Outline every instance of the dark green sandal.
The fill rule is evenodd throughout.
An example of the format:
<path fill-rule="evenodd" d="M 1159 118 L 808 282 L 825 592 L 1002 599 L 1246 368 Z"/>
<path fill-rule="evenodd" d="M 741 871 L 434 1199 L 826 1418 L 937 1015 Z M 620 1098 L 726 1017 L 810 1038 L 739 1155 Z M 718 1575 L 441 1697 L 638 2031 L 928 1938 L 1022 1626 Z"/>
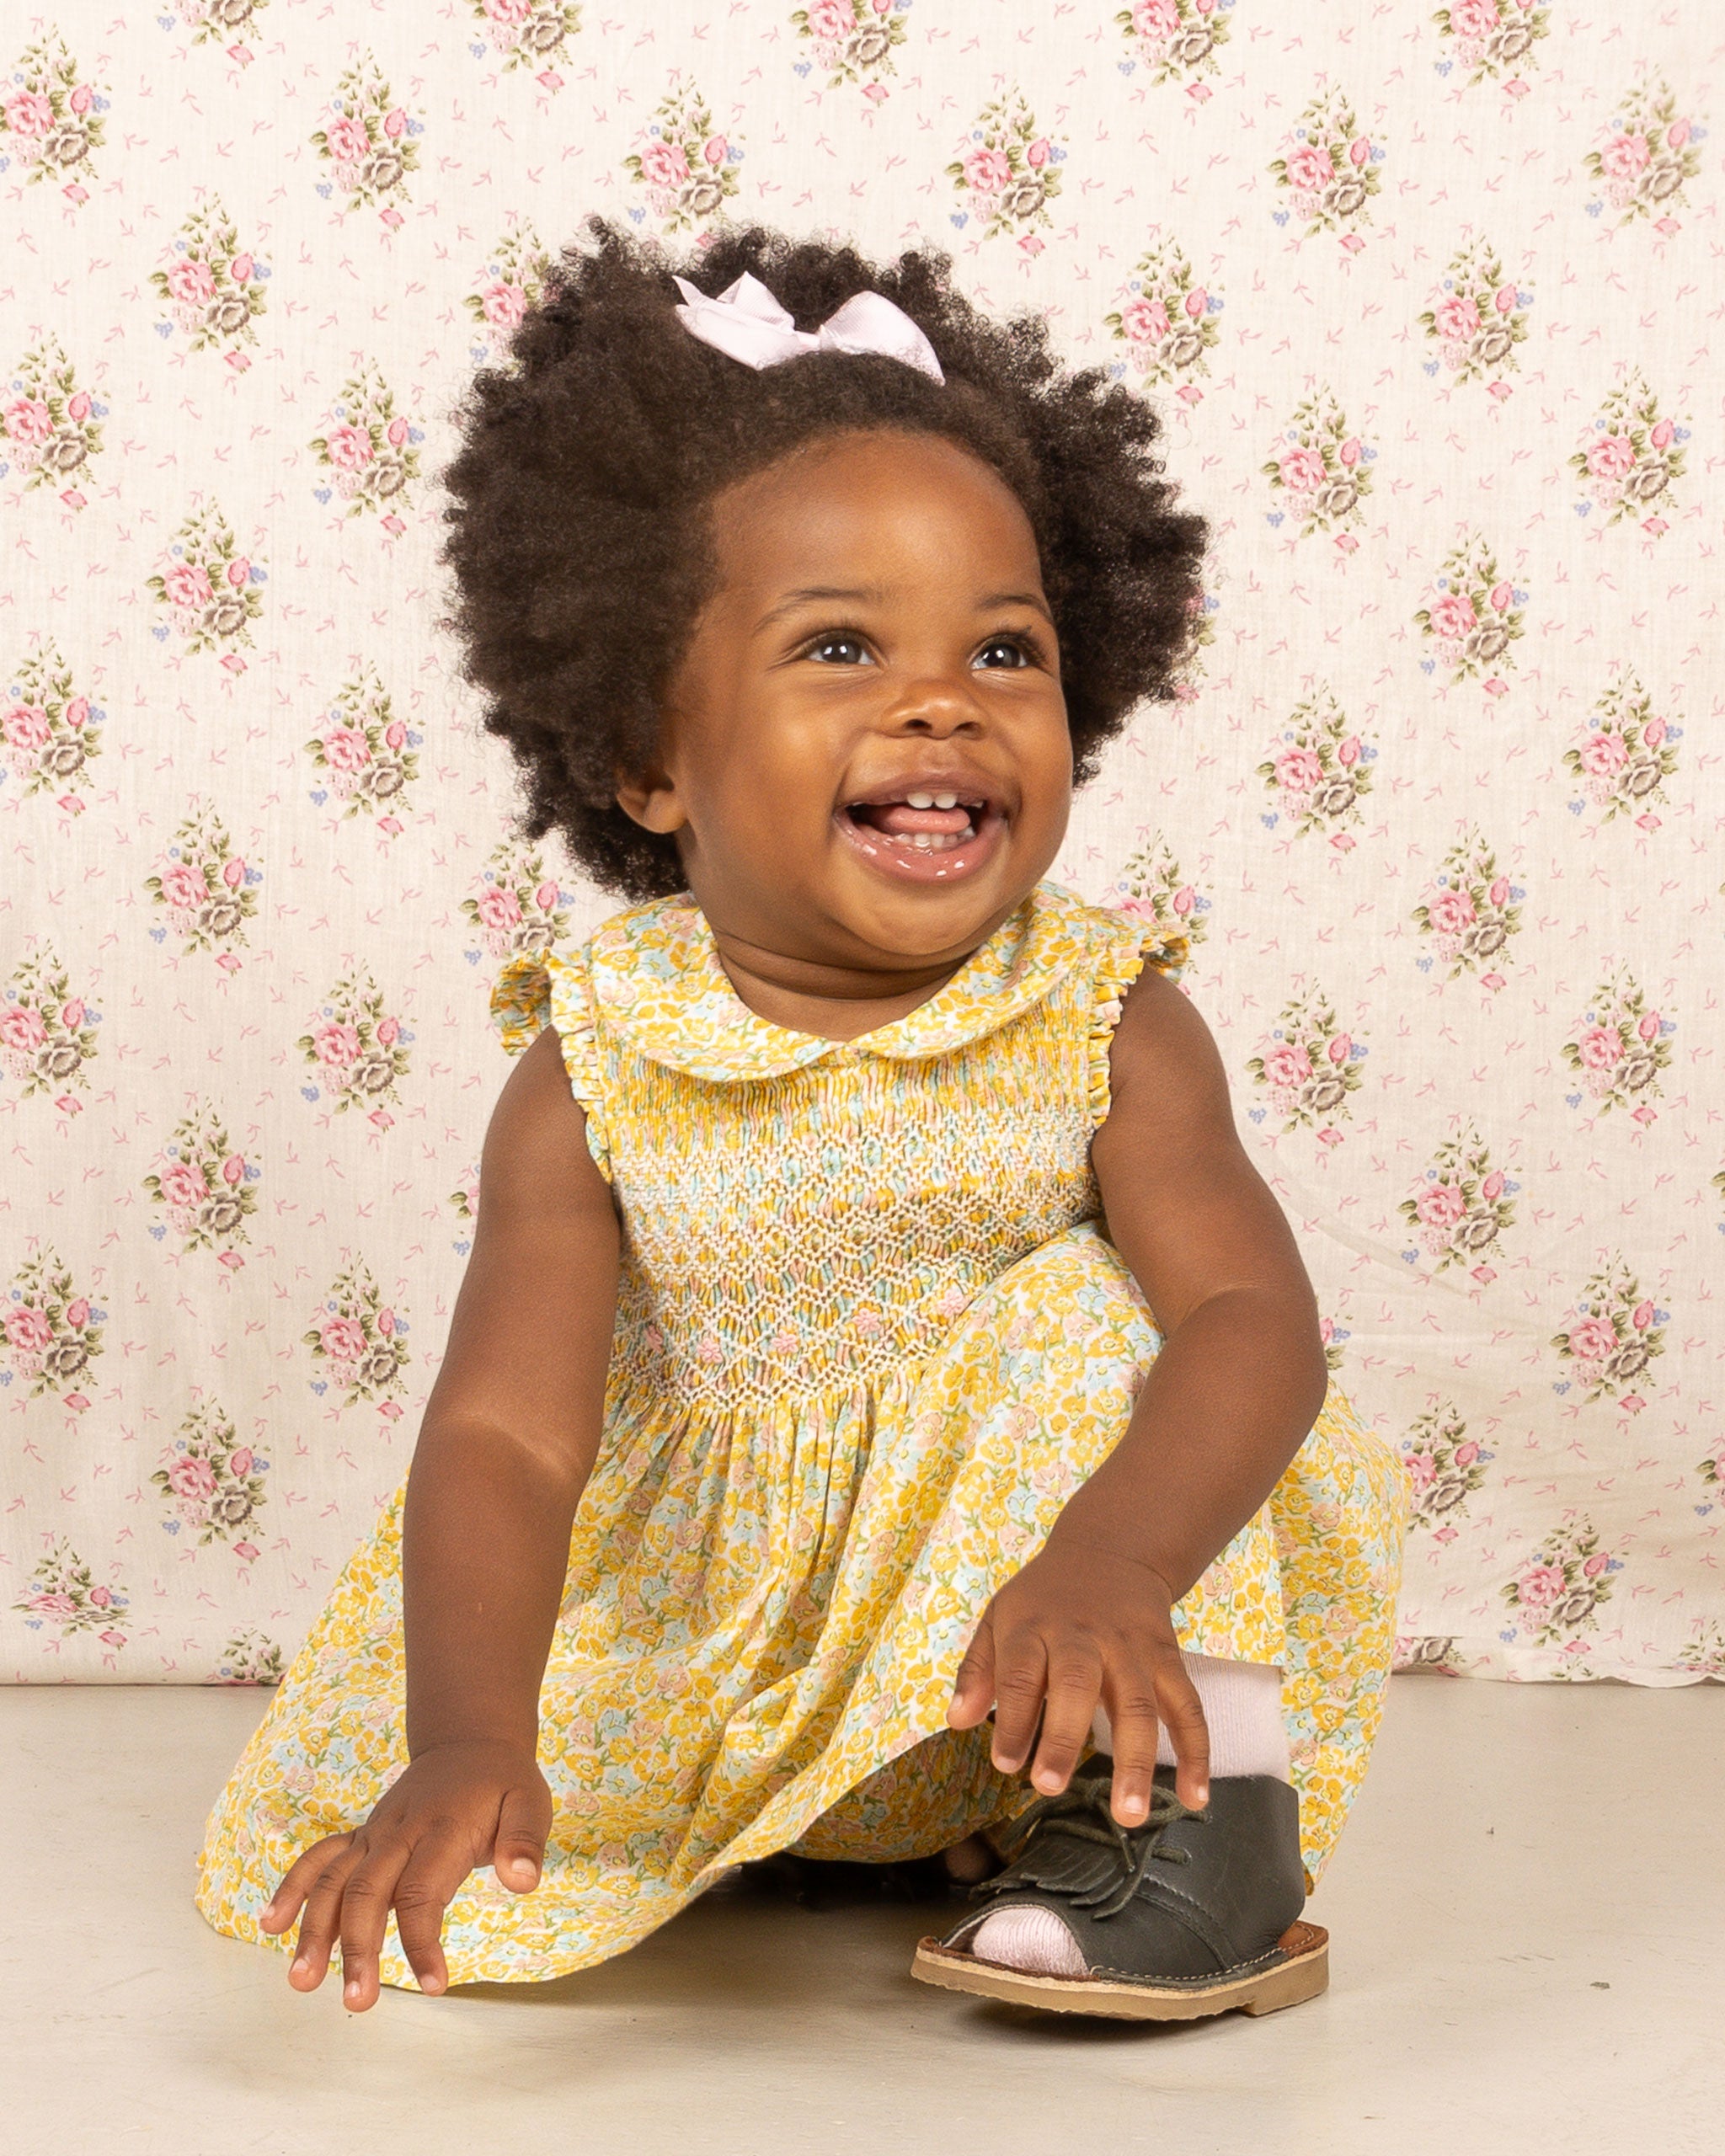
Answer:
<path fill-rule="evenodd" d="M 1206 1809 L 1194 1812 L 1174 1795 L 1172 1768 L 1157 1768 L 1150 1815 L 1144 1826 L 1129 1830 L 1114 1821 L 1108 1803 L 1113 1760 L 1098 1754 L 1080 1765 L 1065 1791 L 1039 1799 L 996 1837 L 1012 1859 L 1005 1870 L 972 1891 L 980 1906 L 943 1939 L 925 1938 L 917 1949 L 911 1973 L 928 1983 L 1047 2009 L 1147 2020 L 1189 2020 L 1237 2009 L 1258 2015 L 1316 1996 L 1327 1987 L 1327 1932 L 1299 1919 L 1305 1899 L 1296 1791 L 1273 1776 L 1215 1777 Z M 1081 1977 L 1039 1975 L 979 1959 L 966 1944 L 991 1914 L 1033 1906 L 1049 1909 L 1070 1928 L 1089 1972 Z"/>

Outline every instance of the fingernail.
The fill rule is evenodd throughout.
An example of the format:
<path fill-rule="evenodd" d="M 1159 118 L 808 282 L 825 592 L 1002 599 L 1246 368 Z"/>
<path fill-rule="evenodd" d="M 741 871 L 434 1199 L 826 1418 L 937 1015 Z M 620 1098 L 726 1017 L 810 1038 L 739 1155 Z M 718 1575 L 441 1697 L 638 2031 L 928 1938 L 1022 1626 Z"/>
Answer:
<path fill-rule="evenodd" d="M 430 1976 L 421 1980 L 420 1987 L 422 1991 L 429 1994 L 435 1994 L 444 1988 L 443 1978 L 436 1976 Z"/>
<path fill-rule="evenodd" d="M 1139 1796 L 1133 1794 L 1121 1797 L 1118 1807 L 1119 1815 L 1124 1817 L 1136 1817 L 1141 1816 L 1146 1810 L 1145 1801 Z"/>
<path fill-rule="evenodd" d="M 291 1965 L 291 1973 L 296 1976 L 302 1976 L 309 1972 L 310 1966 L 309 1960 L 302 1955 L 294 1960 Z"/>
<path fill-rule="evenodd" d="M 360 1994 L 360 1986 L 358 1979 L 349 1981 L 344 1988 L 344 1998 L 349 2003 L 356 2000 Z"/>

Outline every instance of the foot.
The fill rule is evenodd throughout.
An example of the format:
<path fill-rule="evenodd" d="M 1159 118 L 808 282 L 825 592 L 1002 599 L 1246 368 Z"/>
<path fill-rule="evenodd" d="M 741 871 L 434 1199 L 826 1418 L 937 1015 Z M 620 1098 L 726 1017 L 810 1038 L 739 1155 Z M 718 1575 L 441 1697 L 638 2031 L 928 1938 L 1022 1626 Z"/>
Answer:
<path fill-rule="evenodd" d="M 1065 1793 L 1036 1801 L 1011 1828 L 1019 1851 L 1005 1870 L 973 1892 L 983 1906 L 940 1941 L 926 1941 L 915 1972 L 931 1981 L 1081 2010 L 1158 2015 L 1157 2000 L 1173 2000 L 1178 2015 L 1219 2010 L 1275 1993 L 1272 2004 L 1288 2004 L 1322 1988 L 1327 1975 L 1323 1933 L 1297 1923 L 1305 1900 L 1296 1793 L 1274 1775 L 1215 1776 L 1206 1810 L 1194 1813 L 1174 1796 L 1172 1769 L 1158 1769 L 1150 1820 L 1140 1829 L 1119 1828 L 1108 1806 L 1112 1762 L 1102 1755 L 1081 1765 Z M 1021 1979 L 1017 1990 L 987 1979 L 988 1971 Z M 1126 1995 L 1127 2004 L 1097 2004 L 1103 1993 Z"/>
<path fill-rule="evenodd" d="M 970 1834 L 943 1852 L 942 1860 L 948 1878 L 955 1886 L 975 1886 L 1001 1871 L 1004 1861 L 980 1833 Z"/>

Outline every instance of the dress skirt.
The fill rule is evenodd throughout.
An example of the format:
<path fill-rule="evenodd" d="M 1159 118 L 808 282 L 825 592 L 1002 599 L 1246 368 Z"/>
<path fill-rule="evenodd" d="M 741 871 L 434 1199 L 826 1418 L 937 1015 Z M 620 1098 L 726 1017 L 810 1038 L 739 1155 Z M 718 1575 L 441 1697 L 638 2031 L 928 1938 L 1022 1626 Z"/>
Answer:
<path fill-rule="evenodd" d="M 635 1944 L 736 1865 L 789 1848 L 816 1857 L 887 1860 L 932 1854 L 1023 1807 L 1031 1790 L 989 1762 L 990 1726 L 956 1733 L 944 1723 L 957 1668 L 989 1598 L 1039 1550 L 1064 1506 L 1119 1439 L 1161 1337 L 1126 1266 L 1092 1221 L 1033 1249 L 969 1301 L 937 1351 L 868 1385 L 733 1417 L 613 1383 L 599 1456 L 574 1519 L 566 1588 L 542 1687 L 538 1755 L 555 1806 L 542 1883 L 526 1897 L 500 1888 L 489 1868 L 471 1873 L 446 1912 L 444 1946 L 451 1982 L 542 1980 L 601 1961 Z M 1390 1669 L 1408 1486 L 1399 1460 L 1335 1390 L 1274 1492 L 1173 1612 L 1183 1648 L 1280 1668 L 1309 1884 L 1319 1876 L 1368 1763 Z M 342 1572 L 212 1811 L 199 1863 L 197 1907 L 216 1929 L 286 1951 L 256 1919 L 290 1865 L 318 1838 L 359 1825 L 407 1764 L 400 1552 L 403 1483 Z M 415 1988 L 391 1919 L 380 1966 L 383 1983 Z"/>

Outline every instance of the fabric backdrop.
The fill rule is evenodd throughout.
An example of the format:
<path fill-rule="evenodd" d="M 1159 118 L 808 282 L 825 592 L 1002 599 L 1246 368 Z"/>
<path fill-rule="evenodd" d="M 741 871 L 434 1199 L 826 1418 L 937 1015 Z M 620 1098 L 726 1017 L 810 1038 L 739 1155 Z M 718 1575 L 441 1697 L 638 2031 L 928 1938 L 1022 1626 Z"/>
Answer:
<path fill-rule="evenodd" d="M 1721 824 L 1719 192 L 1709 9 L 1336 0 L 814 0 L 608 9 L 596 0 L 409 0 L 335 11 L 301 0 L 71 1 L 7 29 L 1 100 L 0 478 L 6 572 L 0 629 L 0 1194 L 1 1668 L 15 1681 L 270 1681 L 407 1461 L 468 1250 L 483 1128 L 509 1067 L 486 1014 L 491 979 L 512 947 L 577 940 L 616 905 L 585 888 L 558 846 L 519 839 L 510 765 L 456 675 L 436 552 L 451 405 L 592 208 L 681 242 L 750 216 L 894 250 L 937 243 L 985 306 L 1046 310 L 1064 351 L 1155 399 L 1172 473 L 1215 527 L 1199 650 L 1179 704 L 1149 711 L 1079 804 L 1060 876 L 1087 895 L 1182 922 L 1195 942 L 1187 986 L 1218 1035 L 1250 1147 L 1294 1219 L 1318 1288 L 1338 1380 L 1405 1449 L 1421 1497 L 1407 1566 L 1403 1657 L 1490 1676 L 1682 1681 L 1725 1675 L 1720 1347 L 1710 1274 L 1725 1227 L 1720 1006 Z"/>

